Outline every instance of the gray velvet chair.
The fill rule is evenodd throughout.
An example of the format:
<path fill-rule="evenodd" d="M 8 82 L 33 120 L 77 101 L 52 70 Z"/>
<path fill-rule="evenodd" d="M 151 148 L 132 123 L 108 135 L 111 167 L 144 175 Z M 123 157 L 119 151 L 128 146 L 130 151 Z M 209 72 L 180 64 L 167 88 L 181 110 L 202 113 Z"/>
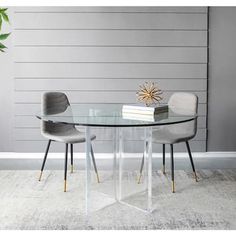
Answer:
<path fill-rule="evenodd" d="M 66 192 L 67 184 L 67 170 L 68 150 L 68 146 L 70 143 L 71 163 L 71 172 L 73 172 L 73 144 L 78 143 L 82 143 L 86 141 L 84 133 L 76 129 L 74 125 L 56 123 L 41 121 L 41 134 L 50 141 L 48 143 L 43 161 L 39 178 L 40 182 L 47 157 L 51 142 L 52 141 L 65 143 L 65 159 L 64 182 L 64 192 Z M 43 115 L 52 115 L 62 113 L 69 109 L 70 109 L 70 104 L 67 97 L 64 93 L 58 92 L 47 92 L 42 95 L 42 100 L 41 107 Z M 97 181 L 99 182 L 99 178 L 93 151 L 92 144 L 91 147 L 91 155 L 95 171 L 97 177 Z M 91 140 L 93 140 L 97 137 L 95 135 L 91 135 Z"/>
<path fill-rule="evenodd" d="M 196 181 L 198 181 L 190 148 L 188 141 L 193 138 L 196 134 L 197 130 L 197 119 L 185 123 L 163 126 L 154 131 L 153 132 L 153 143 L 163 144 L 163 172 L 165 175 L 165 145 L 168 144 L 170 145 L 171 163 L 172 188 L 172 192 L 175 192 L 174 173 L 174 163 L 173 144 L 183 142 L 185 142 L 189 156 L 192 168 L 194 175 Z M 180 92 L 173 94 L 168 101 L 168 105 L 171 110 L 180 115 L 193 115 L 197 114 L 198 104 L 198 98 L 195 94 Z M 140 174 L 138 182 L 139 184 L 141 179 L 144 163 L 144 156 L 143 156 L 140 170 Z"/>

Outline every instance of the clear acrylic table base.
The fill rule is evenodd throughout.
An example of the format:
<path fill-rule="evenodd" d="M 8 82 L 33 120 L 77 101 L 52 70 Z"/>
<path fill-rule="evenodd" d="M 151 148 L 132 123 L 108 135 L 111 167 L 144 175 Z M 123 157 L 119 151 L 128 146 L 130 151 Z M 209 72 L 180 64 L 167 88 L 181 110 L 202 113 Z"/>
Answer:
<path fill-rule="evenodd" d="M 113 167 L 114 173 L 114 187 L 115 199 L 120 203 L 133 208 L 146 212 L 152 212 L 152 128 L 150 127 L 144 128 L 144 158 L 145 156 L 144 163 L 144 173 L 142 177 L 143 181 L 144 189 L 141 189 L 140 184 L 138 184 L 137 179 L 131 174 L 130 178 L 128 173 L 132 172 L 128 170 L 124 171 L 125 158 L 124 157 L 124 150 L 123 146 L 124 142 L 123 135 L 123 129 L 126 128 L 122 128 L 116 127 L 118 128 L 114 128 L 114 163 Z M 131 193 L 127 193 L 127 187 L 132 189 Z M 126 172 L 126 178 L 124 181 L 123 173 Z M 138 201 L 142 201 L 141 205 L 135 203 Z M 133 164 L 131 160 L 131 168 Z M 132 184 L 129 183 L 132 182 Z"/>
<path fill-rule="evenodd" d="M 113 148 L 114 152 L 113 163 L 113 185 L 113 189 L 114 193 L 113 197 L 118 204 L 122 204 L 146 212 L 152 212 L 152 128 L 148 127 L 144 128 L 144 165 L 141 184 L 138 184 L 137 177 L 133 178 L 133 182 L 128 179 L 129 184 L 126 182 L 128 177 L 127 177 L 131 171 L 128 170 L 124 171 L 124 148 L 123 129 L 126 128 L 114 127 L 113 140 Z M 91 148 L 90 131 L 90 127 L 86 127 L 86 172 L 85 195 L 85 211 L 87 216 L 92 209 L 91 208 L 95 209 L 94 206 L 91 206 L 91 162 L 90 152 Z M 137 205 L 131 200 L 139 197 L 138 201 L 143 203 Z M 132 189 L 131 193 L 127 193 L 128 188 Z M 126 178 L 124 182 L 124 174 L 126 174 Z M 136 187 L 139 191 L 133 191 Z M 140 200 L 139 194 L 142 196 Z"/>
<path fill-rule="evenodd" d="M 91 149 L 90 128 L 88 125 L 86 128 L 86 148 L 85 146 L 86 154 L 86 174 L 85 191 L 85 212 L 87 216 L 89 213 L 90 208 L 89 203 L 90 203 L 91 185 L 91 162 L 90 153 Z"/>

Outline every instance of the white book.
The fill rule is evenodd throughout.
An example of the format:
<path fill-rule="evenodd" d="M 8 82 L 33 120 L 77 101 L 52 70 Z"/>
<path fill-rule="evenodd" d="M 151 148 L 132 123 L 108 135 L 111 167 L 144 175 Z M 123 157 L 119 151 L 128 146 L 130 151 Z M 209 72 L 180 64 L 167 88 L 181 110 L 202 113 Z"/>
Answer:
<path fill-rule="evenodd" d="M 155 120 L 153 115 L 144 115 L 140 114 L 128 113 L 123 112 L 122 114 L 122 118 L 125 119 L 132 120 L 145 121 L 154 122 Z"/>
<path fill-rule="evenodd" d="M 147 114 L 156 114 L 169 111 L 168 110 L 168 105 L 154 106 L 147 107 L 142 105 L 136 104 L 132 105 L 123 105 L 122 111 L 126 113 L 130 113 Z"/>

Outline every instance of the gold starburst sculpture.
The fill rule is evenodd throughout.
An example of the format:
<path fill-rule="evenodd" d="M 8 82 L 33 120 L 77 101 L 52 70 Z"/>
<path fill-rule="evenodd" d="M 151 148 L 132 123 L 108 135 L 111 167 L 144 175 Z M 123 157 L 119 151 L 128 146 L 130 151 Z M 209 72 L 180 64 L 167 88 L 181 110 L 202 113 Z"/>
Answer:
<path fill-rule="evenodd" d="M 145 82 L 145 83 L 139 86 L 139 89 L 136 94 L 137 96 L 138 101 L 142 102 L 146 104 L 146 106 L 149 106 L 153 104 L 160 103 L 160 102 L 163 98 L 161 95 L 163 94 L 162 90 L 158 88 L 158 86 L 153 82 Z"/>

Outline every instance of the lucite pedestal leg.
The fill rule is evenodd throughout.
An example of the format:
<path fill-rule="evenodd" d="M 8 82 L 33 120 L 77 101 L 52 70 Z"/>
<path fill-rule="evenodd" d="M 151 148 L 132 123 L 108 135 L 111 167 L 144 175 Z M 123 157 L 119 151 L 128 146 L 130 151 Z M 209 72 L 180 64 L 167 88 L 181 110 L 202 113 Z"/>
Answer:
<path fill-rule="evenodd" d="M 122 128 L 119 128 L 118 136 L 119 140 L 119 146 L 118 151 L 119 149 L 118 158 L 119 162 L 118 163 L 119 169 L 118 174 L 119 172 L 118 187 L 118 199 L 119 201 L 122 200 L 122 176 L 123 172 L 122 174 L 123 166 L 123 132 Z"/>
<path fill-rule="evenodd" d="M 90 127 L 87 126 L 86 129 L 86 148 L 85 146 L 86 152 L 86 175 L 85 192 L 85 205 L 86 209 L 85 210 L 87 216 L 89 213 L 89 204 L 90 200 L 91 176 L 91 163 L 90 154 L 91 146 L 90 131 Z"/>
<path fill-rule="evenodd" d="M 131 187 L 130 179 L 124 181 L 128 181 L 123 187 L 122 184 L 122 178 L 123 178 L 122 174 L 123 166 L 122 167 L 123 161 L 123 138 L 122 129 L 120 128 L 115 131 L 117 133 L 113 136 L 118 139 L 114 139 L 114 160 L 118 161 L 118 173 L 118 181 L 114 182 L 114 186 L 116 186 L 117 192 L 117 200 L 122 204 L 136 209 L 142 211 L 146 213 L 148 212 L 152 212 L 152 128 L 144 128 L 144 156 L 143 167 L 142 165 L 143 170 L 142 181 L 138 185 L 136 181 L 133 182 L 137 185 L 133 187 L 135 189 L 126 189 Z M 124 196 L 122 196 L 122 187 L 124 188 Z M 119 143 L 116 146 L 115 143 Z M 116 153 L 118 149 L 118 155 Z M 117 177 L 117 175 L 113 176 Z"/>
<path fill-rule="evenodd" d="M 114 129 L 114 136 L 113 140 L 114 144 L 113 143 L 114 154 L 113 165 L 114 189 L 114 194 L 116 201 L 120 201 L 122 197 L 122 166 L 123 148 L 123 139 L 122 128 L 116 127 Z"/>
<path fill-rule="evenodd" d="M 118 147 L 117 142 L 118 128 L 116 127 L 114 127 L 114 131 L 113 136 L 114 134 L 113 141 L 113 151 L 114 155 L 113 160 L 113 177 L 114 181 L 113 185 L 114 189 L 114 196 L 116 201 L 118 200 L 117 179 L 117 155 L 118 149 L 117 151 Z"/>
<path fill-rule="evenodd" d="M 152 210 L 152 127 L 148 127 L 147 130 L 147 135 L 148 149 L 147 154 L 148 152 L 147 159 L 147 177 L 147 183 L 148 201 L 147 209 L 150 213 Z"/>
<path fill-rule="evenodd" d="M 115 127 L 113 131 L 113 148 L 114 152 L 113 165 L 113 175 L 114 179 L 113 183 L 114 195 L 115 200 L 119 203 L 145 212 L 152 212 L 152 128 L 150 127 L 145 128 L 144 151 L 144 163 L 143 170 L 144 168 L 143 181 L 143 188 L 141 185 L 141 192 L 137 192 L 137 199 L 139 200 L 133 203 L 132 200 L 136 193 L 132 193 L 131 195 L 127 194 L 127 187 L 128 186 L 124 185 L 124 192 L 125 196 L 122 196 L 122 189 L 123 167 L 123 130 L 119 127 Z M 86 212 L 87 216 L 91 210 L 90 200 L 91 202 L 91 167 L 90 150 L 91 146 L 90 133 L 90 128 L 86 126 L 86 181 L 85 192 Z M 138 201 L 138 205 L 136 204 Z"/>
<path fill-rule="evenodd" d="M 114 140 L 113 138 L 114 146 L 114 151 L 113 168 L 114 186 L 114 194 L 116 201 L 120 201 L 122 197 L 122 166 L 123 148 L 123 140 L 122 129 L 118 127 L 115 127 L 114 130 Z M 118 174 L 117 172 L 118 169 Z"/>
<path fill-rule="evenodd" d="M 147 189 L 147 185 L 148 187 L 147 182 L 147 164 L 148 164 L 147 162 L 148 158 L 147 160 L 148 150 L 148 143 L 147 132 L 147 128 L 144 128 L 144 147 L 143 158 L 141 167 L 140 172 L 140 179 L 143 178 L 144 183 L 146 191 Z"/>

